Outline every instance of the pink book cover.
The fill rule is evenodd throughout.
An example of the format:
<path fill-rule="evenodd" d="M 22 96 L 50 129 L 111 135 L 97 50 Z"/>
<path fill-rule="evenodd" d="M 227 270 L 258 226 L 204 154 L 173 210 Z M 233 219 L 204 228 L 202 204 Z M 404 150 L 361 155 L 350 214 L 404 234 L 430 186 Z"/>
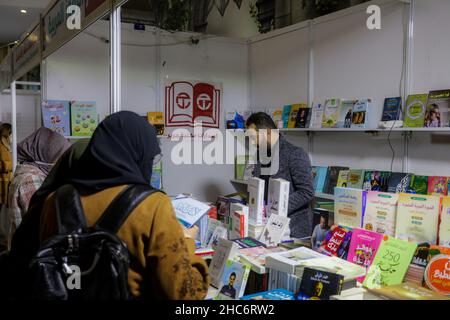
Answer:
<path fill-rule="evenodd" d="M 351 240 L 348 254 L 347 261 L 363 266 L 368 269 L 372 263 L 382 239 L 383 235 L 379 233 L 363 229 L 355 228 L 353 231 L 352 239 Z M 365 277 L 356 278 L 359 282 L 363 282 Z"/>
<path fill-rule="evenodd" d="M 435 176 L 430 176 L 428 179 L 428 194 L 431 195 L 436 195 L 440 196 L 441 195 L 445 195 L 445 197 L 448 193 L 448 179 L 447 177 Z"/>

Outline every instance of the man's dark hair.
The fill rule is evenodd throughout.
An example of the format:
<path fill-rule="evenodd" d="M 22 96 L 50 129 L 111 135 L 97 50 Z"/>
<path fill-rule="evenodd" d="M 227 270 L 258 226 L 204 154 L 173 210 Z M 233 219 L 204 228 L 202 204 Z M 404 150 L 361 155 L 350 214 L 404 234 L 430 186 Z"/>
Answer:
<path fill-rule="evenodd" d="M 277 128 L 272 118 L 267 114 L 263 112 L 256 112 L 258 113 L 254 113 L 247 119 L 246 124 L 247 128 L 248 127 L 253 124 L 258 128 L 256 129 L 275 129 Z"/>
<path fill-rule="evenodd" d="M 233 271 L 230 275 L 230 279 L 233 275 L 235 279 L 236 277 L 236 273 L 234 272 Z"/>

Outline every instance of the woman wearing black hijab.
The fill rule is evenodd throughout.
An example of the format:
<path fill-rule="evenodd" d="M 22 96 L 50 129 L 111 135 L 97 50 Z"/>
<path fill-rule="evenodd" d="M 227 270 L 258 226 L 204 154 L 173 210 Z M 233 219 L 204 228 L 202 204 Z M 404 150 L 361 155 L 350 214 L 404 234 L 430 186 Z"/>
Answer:
<path fill-rule="evenodd" d="M 130 265 L 128 279 L 130 294 L 134 298 L 171 299 L 203 299 L 206 295 L 209 284 L 208 270 L 204 260 L 194 255 L 195 243 L 191 232 L 185 232 L 175 216 L 169 197 L 162 193 L 154 193 L 144 200 L 129 216 L 117 234 L 127 245 L 130 256 Z M 143 118 L 132 112 L 122 111 L 110 116 L 99 125 L 86 149 L 68 172 L 52 186 L 47 186 L 46 192 L 52 192 L 62 185 L 68 183 L 72 184 L 81 192 L 81 200 L 88 225 L 94 225 L 110 203 L 128 184 L 150 184 L 153 160 L 160 154 L 155 128 L 146 122 Z M 55 193 L 51 193 L 43 204 L 40 233 L 40 240 L 44 241 L 56 233 Z"/>

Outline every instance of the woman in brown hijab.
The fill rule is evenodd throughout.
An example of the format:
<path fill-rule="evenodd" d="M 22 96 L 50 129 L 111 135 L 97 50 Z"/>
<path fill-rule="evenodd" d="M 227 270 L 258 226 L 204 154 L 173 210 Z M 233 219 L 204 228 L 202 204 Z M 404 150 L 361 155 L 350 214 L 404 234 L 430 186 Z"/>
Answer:
<path fill-rule="evenodd" d="M 0 127 L 0 208 L 2 205 L 6 205 L 8 198 L 8 190 L 10 182 L 12 178 L 12 159 L 10 139 L 12 130 L 11 125 L 7 123 L 3 123 Z"/>

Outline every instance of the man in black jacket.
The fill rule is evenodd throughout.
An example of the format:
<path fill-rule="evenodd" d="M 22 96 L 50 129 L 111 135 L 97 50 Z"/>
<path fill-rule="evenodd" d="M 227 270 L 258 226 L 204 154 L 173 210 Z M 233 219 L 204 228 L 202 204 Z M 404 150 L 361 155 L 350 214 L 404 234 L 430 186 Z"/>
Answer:
<path fill-rule="evenodd" d="M 298 238 L 311 237 L 312 229 L 313 214 L 310 207 L 310 204 L 314 197 L 314 192 L 311 169 L 311 164 L 309 156 L 302 148 L 295 146 L 287 141 L 283 136 L 279 134 L 273 121 L 269 115 L 262 112 L 251 114 L 246 123 L 247 128 L 256 130 L 258 136 L 260 136 L 259 130 L 264 129 L 268 130 L 266 138 L 269 143 L 270 150 L 279 150 L 279 164 L 278 172 L 270 175 L 264 172 L 269 170 L 261 170 L 270 165 L 264 165 L 258 160 L 253 173 L 254 176 L 265 180 L 265 200 L 267 201 L 269 178 L 281 178 L 290 182 L 290 190 L 288 212 L 288 216 L 290 219 L 290 225 L 291 237 Z M 264 138 L 259 137 L 257 140 L 258 146 Z M 273 147 L 278 143 L 278 148 Z M 273 159 L 275 155 L 270 155 Z"/>

